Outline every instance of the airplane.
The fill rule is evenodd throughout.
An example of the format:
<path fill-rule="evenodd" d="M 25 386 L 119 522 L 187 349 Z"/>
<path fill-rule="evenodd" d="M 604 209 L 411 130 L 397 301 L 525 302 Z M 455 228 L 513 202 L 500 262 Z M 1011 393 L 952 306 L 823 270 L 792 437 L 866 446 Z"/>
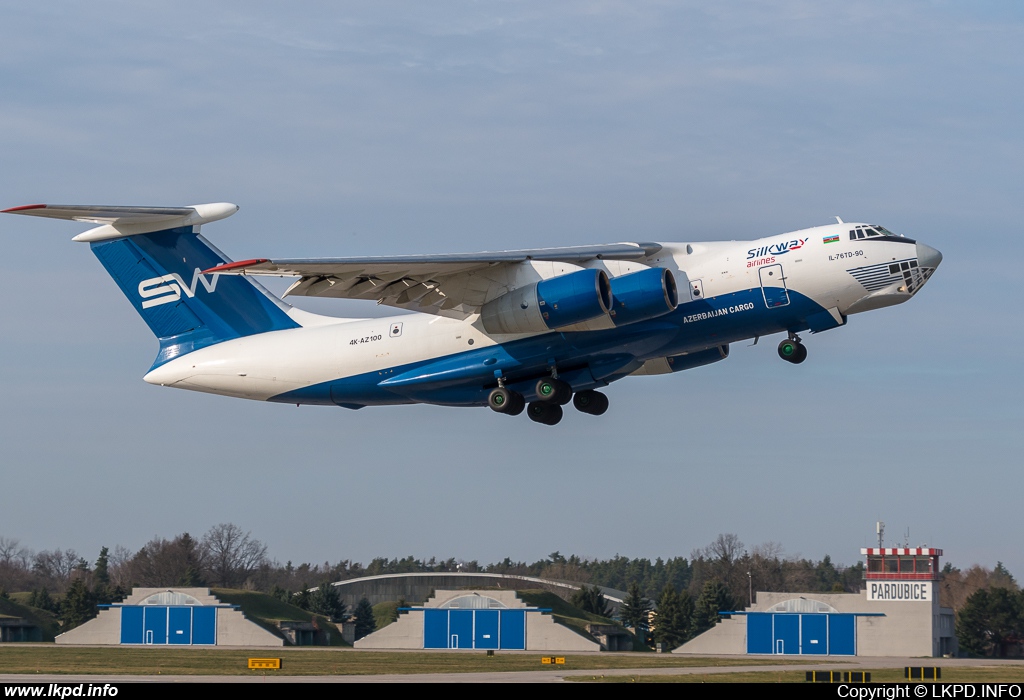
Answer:
<path fill-rule="evenodd" d="M 3 210 L 8 213 L 99 224 L 72 239 L 87 244 L 160 341 L 157 357 L 143 380 L 152 384 L 255 400 L 349 408 L 416 403 L 488 407 L 499 414 L 526 414 L 536 423 L 556 425 L 570 401 L 583 414 L 602 415 L 610 404 L 600 389 L 624 377 L 673 373 L 725 360 L 733 343 L 785 332 L 777 352 L 783 361 L 802 364 L 808 353 L 799 332 L 819 333 L 845 325 L 850 315 L 899 304 L 915 296 L 943 260 L 940 251 L 876 225 L 838 222 L 749 241 L 689 242 L 640 242 L 478 253 L 231 261 L 200 234 L 200 226 L 235 214 L 236 204 L 216 203 L 181 207 L 30 205 Z M 260 276 L 296 277 L 284 295 L 367 300 L 417 313 L 378 318 L 336 318 L 300 310 L 270 293 L 255 279 Z"/>

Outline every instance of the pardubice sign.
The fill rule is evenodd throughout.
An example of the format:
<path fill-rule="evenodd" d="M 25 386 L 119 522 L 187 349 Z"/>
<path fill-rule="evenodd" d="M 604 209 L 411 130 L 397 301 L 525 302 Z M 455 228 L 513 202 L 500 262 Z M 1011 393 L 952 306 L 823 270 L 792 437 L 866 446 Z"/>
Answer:
<path fill-rule="evenodd" d="M 932 582 L 876 581 L 868 581 L 867 586 L 867 601 L 932 601 Z"/>

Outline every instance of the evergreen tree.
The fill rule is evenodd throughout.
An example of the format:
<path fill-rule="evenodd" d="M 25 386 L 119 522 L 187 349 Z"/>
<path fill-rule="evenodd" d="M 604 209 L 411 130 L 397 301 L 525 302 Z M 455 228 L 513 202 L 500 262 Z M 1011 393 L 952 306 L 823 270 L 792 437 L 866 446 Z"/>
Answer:
<path fill-rule="evenodd" d="M 310 610 L 311 596 L 305 583 L 304 582 L 299 591 L 291 594 L 289 601 L 293 605 L 305 610 Z"/>
<path fill-rule="evenodd" d="M 695 603 L 692 632 L 693 637 L 713 627 L 720 620 L 719 611 L 728 610 L 734 610 L 735 602 L 727 587 L 720 581 L 715 578 L 706 582 L 700 595 Z"/>
<path fill-rule="evenodd" d="M 690 638 L 688 632 L 690 627 L 693 609 L 692 600 L 688 594 L 681 595 L 670 585 L 666 585 L 658 599 L 657 610 L 655 614 L 653 635 L 655 643 L 662 644 L 662 651 L 670 651 L 678 647 Z"/>
<path fill-rule="evenodd" d="M 32 592 L 28 600 L 28 605 L 39 609 L 53 613 L 57 613 L 58 609 L 57 604 L 50 595 L 46 586 Z"/>
<path fill-rule="evenodd" d="M 372 606 L 367 598 L 363 597 L 359 601 L 354 611 L 355 623 L 355 639 L 360 639 L 375 631 L 376 625 Z"/>
<path fill-rule="evenodd" d="M 1005 566 L 1002 561 L 997 561 L 997 564 L 991 575 L 990 579 L 992 587 L 1001 587 L 1006 588 L 1012 591 L 1017 590 L 1017 584 L 1013 576 Z"/>
<path fill-rule="evenodd" d="M 993 588 L 989 590 L 980 590 L 971 595 L 957 615 L 956 631 L 960 646 L 973 655 L 1002 657 L 1007 655 L 1007 646 L 1014 640 L 1024 636 L 1024 593 L 1011 591 L 1006 588 Z"/>
<path fill-rule="evenodd" d="M 203 582 L 201 575 L 195 566 L 189 564 L 178 580 L 178 586 L 185 587 L 200 587 Z"/>
<path fill-rule="evenodd" d="M 110 585 L 109 566 L 109 552 L 107 547 L 102 547 L 93 572 L 93 594 L 97 604 L 109 604 L 114 600 Z"/>
<path fill-rule="evenodd" d="M 627 595 L 623 601 L 619 614 L 620 620 L 625 626 L 635 629 L 637 634 L 643 639 L 649 627 L 649 614 L 652 608 L 651 601 L 642 595 L 639 584 L 635 581 L 629 584 Z"/>
<path fill-rule="evenodd" d="M 96 616 L 96 601 L 82 579 L 78 578 L 72 582 L 65 597 L 60 606 L 60 613 L 62 621 L 62 629 L 66 631 L 80 625 Z"/>
<path fill-rule="evenodd" d="M 575 606 L 587 612 L 603 617 L 610 617 L 611 613 L 606 600 L 600 590 L 597 586 L 588 586 L 584 585 L 577 591 L 573 595 L 570 602 Z"/>
<path fill-rule="evenodd" d="M 327 582 L 323 582 L 309 597 L 309 606 L 307 609 L 311 612 L 325 616 L 332 621 L 343 618 L 346 613 L 346 607 L 340 597 L 336 587 Z"/>
<path fill-rule="evenodd" d="M 109 587 L 110 583 L 109 568 L 109 550 L 106 546 L 102 547 L 93 572 L 94 581 L 97 586 L 101 586 Z"/>
<path fill-rule="evenodd" d="M 830 556 L 826 554 L 824 558 L 819 562 L 815 568 L 816 590 L 821 591 L 836 591 L 836 585 L 839 585 L 839 593 L 844 590 L 840 581 L 840 576 L 832 562 Z"/>
<path fill-rule="evenodd" d="M 695 616 L 695 603 L 693 598 L 687 590 L 682 590 L 679 594 L 679 623 L 681 626 L 685 625 L 685 635 L 683 641 L 688 641 L 693 638 L 693 623 Z"/>

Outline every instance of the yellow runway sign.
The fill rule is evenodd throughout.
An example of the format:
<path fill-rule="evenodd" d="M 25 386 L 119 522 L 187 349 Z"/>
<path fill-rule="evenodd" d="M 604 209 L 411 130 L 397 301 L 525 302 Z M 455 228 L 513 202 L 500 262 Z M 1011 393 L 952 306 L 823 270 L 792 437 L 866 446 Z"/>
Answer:
<path fill-rule="evenodd" d="M 250 658 L 248 661 L 248 669 L 281 669 L 281 658 Z"/>

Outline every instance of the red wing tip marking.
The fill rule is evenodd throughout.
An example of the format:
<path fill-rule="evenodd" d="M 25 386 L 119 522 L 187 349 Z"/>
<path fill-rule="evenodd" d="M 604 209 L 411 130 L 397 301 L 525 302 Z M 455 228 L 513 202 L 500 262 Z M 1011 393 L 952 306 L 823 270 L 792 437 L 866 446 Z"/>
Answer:
<path fill-rule="evenodd" d="M 230 271 L 256 265 L 263 263 L 270 262 L 269 259 L 251 259 L 249 260 L 233 262 L 213 267 L 203 271 L 202 274 L 209 274 Z"/>
<path fill-rule="evenodd" d="M 11 213 L 28 210 L 39 209 L 44 209 L 48 205 L 42 204 L 34 204 L 32 205 L 28 205 L 20 206 L 2 210 L 2 213 Z"/>

